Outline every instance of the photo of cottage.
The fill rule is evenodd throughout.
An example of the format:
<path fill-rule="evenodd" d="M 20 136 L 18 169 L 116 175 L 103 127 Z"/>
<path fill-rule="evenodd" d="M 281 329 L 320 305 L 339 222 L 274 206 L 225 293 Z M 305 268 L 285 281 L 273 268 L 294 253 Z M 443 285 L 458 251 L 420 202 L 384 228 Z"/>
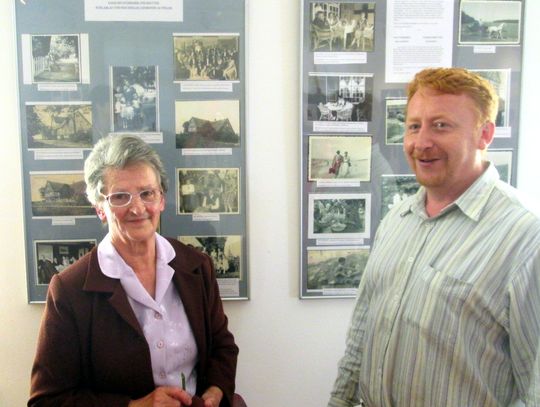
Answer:
<path fill-rule="evenodd" d="M 224 148 L 239 147 L 240 143 L 240 121 L 239 100 L 214 100 L 212 101 L 176 101 L 175 105 L 176 139 L 176 148 Z"/>
<path fill-rule="evenodd" d="M 89 102 L 63 103 L 46 103 L 42 102 L 36 103 L 28 102 L 26 106 L 28 148 L 91 148 L 93 144 L 92 141 L 92 107 Z"/>
<path fill-rule="evenodd" d="M 85 194 L 86 188 L 82 171 L 75 171 L 71 172 L 30 172 L 30 183 L 32 206 L 32 213 L 33 217 L 55 217 L 59 216 L 66 217 L 89 217 L 95 215 L 95 210 L 87 199 Z"/>

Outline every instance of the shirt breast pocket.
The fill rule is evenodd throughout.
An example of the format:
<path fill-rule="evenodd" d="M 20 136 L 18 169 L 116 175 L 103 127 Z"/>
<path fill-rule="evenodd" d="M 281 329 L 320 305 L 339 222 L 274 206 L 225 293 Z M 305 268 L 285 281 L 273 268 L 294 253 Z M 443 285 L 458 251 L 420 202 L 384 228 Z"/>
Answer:
<path fill-rule="evenodd" d="M 411 334 L 417 334 L 419 340 L 425 340 L 443 345 L 451 346 L 455 343 L 460 331 L 463 314 L 466 310 L 466 304 L 471 295 L 473 288 L 471 284 L 428 266 L 415 280 L 407 294 L 403 310 L 402 319 L 408 329 L 412 330 Z"/>

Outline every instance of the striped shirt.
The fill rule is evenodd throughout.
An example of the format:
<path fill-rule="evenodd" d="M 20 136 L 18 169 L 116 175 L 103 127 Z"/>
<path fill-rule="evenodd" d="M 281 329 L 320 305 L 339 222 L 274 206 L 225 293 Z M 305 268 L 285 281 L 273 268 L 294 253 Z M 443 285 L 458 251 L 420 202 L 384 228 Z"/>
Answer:
<path fill-rule="evenodd" d="M 425 211 L 425 189 L 393 208 L 381 222 L 358 294 L 351 324 L 347 335 L 346 352 L 339 364 L 338 374 L 328 407 L 354 406 L 362 401 L 368 406 L 456 406 L 508 406 L 519 398 L 529 406 L 540 406 L 540 219 L 525 207 L 518 198 L 516 190 L 500 181 L 493 164 L 453 203 L 436 216 L 429 219 Z"/>

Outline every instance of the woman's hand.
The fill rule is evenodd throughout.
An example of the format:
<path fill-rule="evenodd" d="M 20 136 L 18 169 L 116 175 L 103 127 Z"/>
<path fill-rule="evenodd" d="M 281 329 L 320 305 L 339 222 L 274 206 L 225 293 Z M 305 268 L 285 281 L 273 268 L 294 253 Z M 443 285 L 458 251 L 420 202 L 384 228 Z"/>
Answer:
<path fill-rule="evenodd" d="M 223 392 L 222 391 L 219 387 L 215 386 L 210 386 L 205 392 L 202 396 L 202 398 L 204 401 L 204 407 L 219 407 L 219 405 L 223 396 Z"/>
<path fill-rule="evenodd" d="M 153 392 L 139 399 L 131 401 L 128 405 L 128 407 L 173 407 L 190 406 L 192 403 L 192 397 L 186 392 L 177 387 L 167 386 L 157 387 Z"/>

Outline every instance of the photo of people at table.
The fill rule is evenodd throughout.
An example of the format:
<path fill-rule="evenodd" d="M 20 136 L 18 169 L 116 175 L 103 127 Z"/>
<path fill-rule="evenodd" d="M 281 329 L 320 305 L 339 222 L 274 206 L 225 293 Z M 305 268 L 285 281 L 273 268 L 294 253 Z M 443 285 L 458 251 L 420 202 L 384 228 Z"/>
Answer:
<path fill-rule="evenodd" d="M 375 3 L 329 3 L 315 2 L 310 5 L 310 25 L 311 51 L 339 51 L 370 52 L 374 50 L 375 12 Z"/>
<path fill-rule="evenodd" d="M 342 74 L 310 73 L 308 83 L 308 104 L 307 117 L 309 121 L 327 121 L 364 122 L 371 121 L 372 113 L 373 76 L 369 74 L 354 75 Z"/>

